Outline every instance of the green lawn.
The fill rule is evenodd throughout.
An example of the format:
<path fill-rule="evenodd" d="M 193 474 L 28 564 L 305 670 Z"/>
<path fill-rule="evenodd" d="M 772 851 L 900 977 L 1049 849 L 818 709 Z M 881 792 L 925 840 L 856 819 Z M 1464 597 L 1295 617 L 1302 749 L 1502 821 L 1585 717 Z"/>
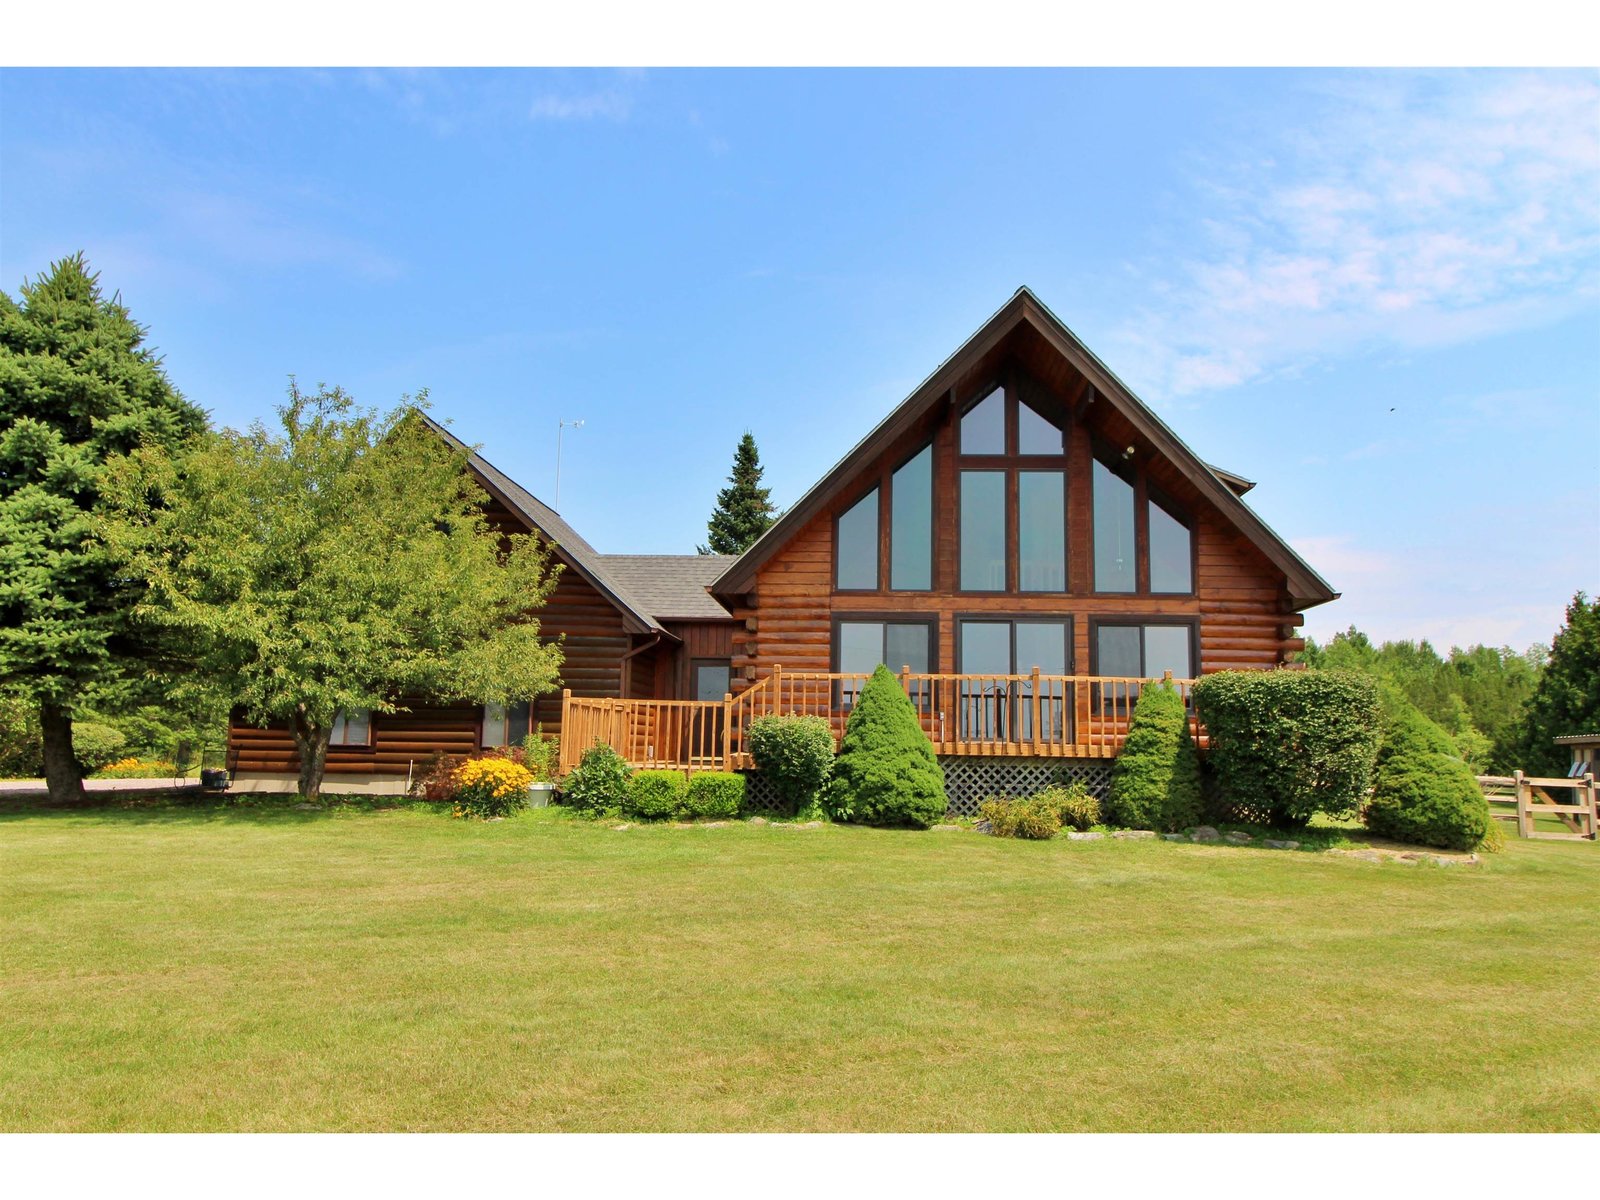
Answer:
<path fill-rule="evenodd" d="M 166 808 L 0 813 L 0 981 L 4 1010 L 0 1127 L 7 1130 L 1600 1130 L 1600 1052 L 1591 1017 L 1600 986 L 1600 852 L 1591 844 L 1514 842 L 1480 868 L 1381 865 L 1308 853 L 1150 842 L 1004 842 L 971 834 L 759 827 L 611 829 L 544 812 L 484 825 L 418 811 Z"/>

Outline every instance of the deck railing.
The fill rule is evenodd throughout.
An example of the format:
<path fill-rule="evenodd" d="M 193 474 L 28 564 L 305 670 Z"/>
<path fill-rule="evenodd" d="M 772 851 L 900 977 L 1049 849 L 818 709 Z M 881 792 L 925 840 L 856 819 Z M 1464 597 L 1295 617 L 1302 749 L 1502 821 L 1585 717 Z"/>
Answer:
<path fill-rule="evenodd" d="M 921 727 L 938 754 L 1019 757 L 1110 758 L 1120 752 L 1134 704 L 1149 679 L 1079 675 L 914 673 L 904 669 L 898 677 L 916 712 Z M 747 737 L 752 720 L 769 715 L 810 715 L 827 719 L 837 742 L 868 674 L 786 671 L 779 667 L 737 696 L 727 695 L 720 701 L 590 699 L 563 694 L 561 771 L 569 770 L 595 741 L 608 742 L 632 765 L 681 769 L 743 769 L 751 766 Z M 1194 681 L 1167 677 L 1187 700 Z"/>

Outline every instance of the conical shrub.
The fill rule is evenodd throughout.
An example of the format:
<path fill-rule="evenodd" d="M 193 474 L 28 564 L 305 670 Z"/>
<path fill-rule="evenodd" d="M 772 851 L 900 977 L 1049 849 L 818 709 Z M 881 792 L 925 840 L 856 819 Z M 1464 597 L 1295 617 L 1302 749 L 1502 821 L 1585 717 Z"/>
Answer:
<path fill-rule="evenodd" d="M 1188 713 L 1181 695 L 1170 683 L 1145 684 L 1133 713 L 1124 747 L 1115 762 L 1104 814 L 1110 824 L 1139 829 L 1176 830 L 1196 824 L 1200 819 L 1201 791 L 1198 755 L 1189 731 Z"/>
<path fill-rule="evenodd" d="M 944 774 L 920 725 L 914 708 L 893 673 L 880 664 L 861 692 L 847 722 L 845 735 L 822 802 L 833 819 L 872 825 L 928 828 L 944 815 L 947 805 Z"/>

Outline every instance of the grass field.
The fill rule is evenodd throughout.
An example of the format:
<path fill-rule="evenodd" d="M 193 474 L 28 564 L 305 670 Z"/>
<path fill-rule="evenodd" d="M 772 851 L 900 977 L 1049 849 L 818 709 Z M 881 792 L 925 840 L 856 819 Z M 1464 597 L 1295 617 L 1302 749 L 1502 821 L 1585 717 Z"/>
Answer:
<path fill-rule="evenodd" d="M 1600 1130 L 1600 1049 L 1591 1020 L 1600 985 L 1600 852 L 1591 844 L 1514 842 L 1480 867 L 1400 866 L 1305 853 L 1147 842 L 1002 842 L 969 833 L 759 827 L 609 829 L 545 811 L 491 824 L 457 822 L 430 811 L 163 808 L 0 813 L 1 1129 L 13 1130 Z"/>

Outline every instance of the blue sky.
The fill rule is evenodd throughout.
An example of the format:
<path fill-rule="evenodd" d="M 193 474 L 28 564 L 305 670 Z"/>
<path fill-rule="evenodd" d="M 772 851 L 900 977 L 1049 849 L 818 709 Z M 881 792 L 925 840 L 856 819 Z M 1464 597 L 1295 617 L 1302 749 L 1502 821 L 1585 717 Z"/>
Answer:
<path fill-rule="evenodd" d="M 692 551 L 742 430 L 754 431 L 777 502 L 788 505 L 1025 282 L 1205 458 L 1261 482 L 1249 502 L 1345 595 L 1307 618 L 1319 638 L 1353 622 L 1376 636 L 1524 645 L 1551 637 L 1574 590 L 1600 591 L 1600 72 L 1147 70 L 875 71 L 6 71 L 0 73 L 0 283 L 7 291 L 79 248 L 150 329 L 177 386 L 226 425 L 270 417 L 289 379 L 340 384 L 373 406 L 428 388 L 438 416 L 544 498 L 552 499 L 557 419 L 587 422 L 565 438 L 561 508 L 602 552 Z"/>

